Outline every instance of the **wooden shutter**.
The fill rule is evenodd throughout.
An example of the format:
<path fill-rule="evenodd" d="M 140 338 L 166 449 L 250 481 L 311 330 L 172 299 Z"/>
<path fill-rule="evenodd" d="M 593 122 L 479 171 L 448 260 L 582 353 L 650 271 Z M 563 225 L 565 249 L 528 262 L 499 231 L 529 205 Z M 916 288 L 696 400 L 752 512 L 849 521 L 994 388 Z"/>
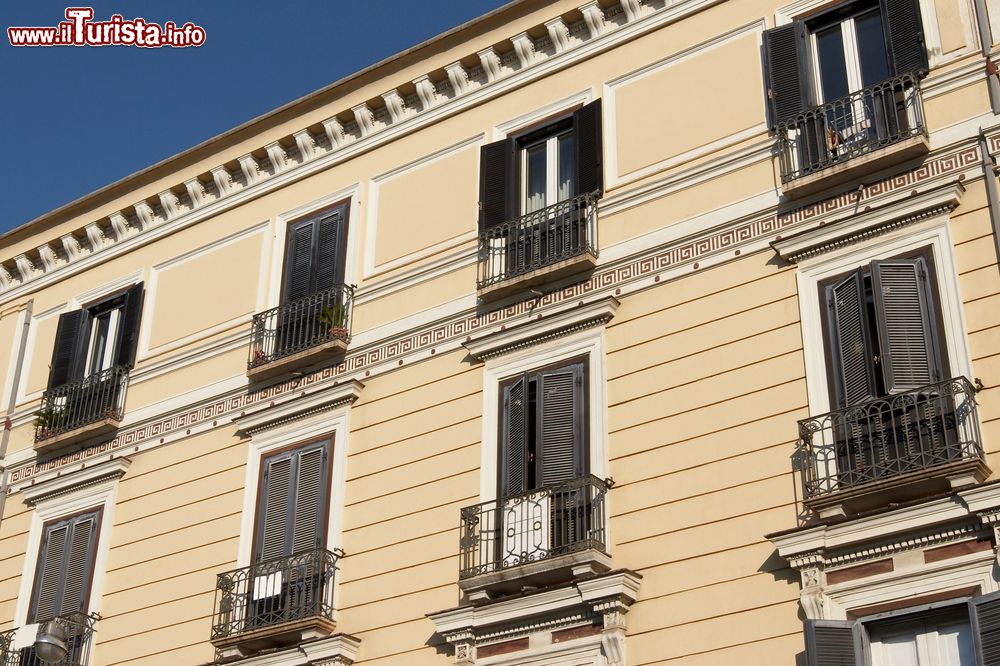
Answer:
<path fill-rule="evenodd" d="M 553 485 L 582 476 L 584 464 L 584 425 L 585 415 L 583 393 L 583 373 L 582 364 L 541 373 L 539 377 L 539 395 L 536 432 L 541 434 L 539 462 L 540 470 L 538 477 L 542 485 Z"/>
<path fill-rule="evenodd" d="M 841 282 L 828 289 L 828 302 L 830 310 L 830 325 L 833 347 L 838 403 L 841 408 L 873 399 L 876 393 L 874 381 L 873 346 L 869 331 L 866 309 L 863 276 L 861 272 L 857 271 Z"/>
<path fill-rule="evenodd" d="M 313 266 L 313 221 L 306 221 L 289 226 L 285 266 L 285 274 L 284 299 L 286 303 L 309 295 L 311 291 L 311 282 Z"/>
<path fill-rule="evenodd" d="M 908 73 L 925 74 L 929 69 L 927 52 L 924 37 L 924 33 L 918 0 L 880 0 L 887 49 L 892 71 L 897 75 Z"/>
<path fill-rule="evenodd" d="M 969 613 L 973 631 L 973 638 L 981 666 L 1000 666 L 1000 593 L 993 593 L 971 599 L 969 603 Z"/>
<path fill-rule="evenodd" d="M 315 234 L 314 272 L 315 278 L 312 287 L 313 293 L 325 290 L 343 282 L 344 210 L 339 209 L 333 213 L 322 218 L 316 223 L 318 227 Z"/>
<path fill-rule="evenodd" d="M 504 497 L 521 494 L 527 490 L 528 480 L 527 467 L 528 463 L 527 420 L 527 379 L 523 377 L 504 387 L 503 399 L 500 496 Z"/>
<path fill-rule="evenodd" d="M 323 546 L 323 527 L 326 523 L 327 489 L 329 442 L 325 441 L 276 454 L 265 459 L 259 502 L 256 546 L 256 562 L 284 557 Z"/>
<path fill-rule="evenodd" d="M 139 283 L 130 288 L 126 293 L 124 307 L 119 331 L 116 364 L 120 366 L 132 367 L 135 361 L 136 349 L 144 297 L 143 283 Z"/>
<path fill-rule="evenodd" d="M 890 394 L 916 389 L 941 379 L 938 362 L 926 265 L 923 258 L 909 260 L 872 261 L 872 284 L 879 334 L 881 364 L 886 390 Z"/>
<path fill-rule="evenodd" d="M 514 171 L 516 163 L 515 156 L 515 143 L 511 138 L 481 146 L 480 164 L 479 227 L 481 232 L 488 228 L 505 222 L 515 217 L 517 193 Z"/>
<path fill-rule="evenodd" d="M 807 661 L 808 666 L 861 666 L 865 665 L 863 628 L 859 623 L 847 621 L 817 620 L 805 620 L 805 637 Z"/>
<path fill-rule="evenodd" d="M 78 310 L 60 315 L 57 327 L 56 338 L 50 368 L 48 388 L 52 388 L 64 385 L 69 382 L 78 379 L 83 367 L 84 360 L 81 359 L 85 328 L 88 319 L 87 312 L 83 310 Z"/>
<path fill-rule="evenodd" d="M 286 454 L 266 459 L 260 498 L 256 555 L 256 560 L 260 562 L 289 555 L 287 548 L 287 530 L 290 505 L 292 474 L 292 455 Z"/>
<path fill-rule="evenodd" d="M 794 117 L 813 104 L 809 76 L 807 44 L 807 30 L 804 22 L 796 21 L 763 32 L 763 45 L 764 67 L 770 112 L 770 120 L 772 129 L 778 124 Z"/>
<path fill-rule="evenodd" d="M 577 157 L 576 170 L 576 180 L 577 194 L 594 193 L 599 197 L 603 194 L 602 137 L 601 100 L 598 99 L 576 111 L 573 115 L 573 127 Z"/>
<path fill-rule="evenodd" d="M 28 614 L 31 622 L 45 621 L 57 615 L 84 610 L 89 596 L 89 590 L 97 539 L 97 529 L 99 521 L 99 512 L 93 512 L 48 524 L 44 527 L 35 579 L 32 603 L 32 611 Z"/>
<path fill-rule="evenodd" d="M 292 527 L 292 554 L 315 549 L 322 545 L 322 525 L 325 524 L 326 488 L 327 450 L 325 446 L 304 450 L 298 454 L 295 488 L 295 502 Z"/>

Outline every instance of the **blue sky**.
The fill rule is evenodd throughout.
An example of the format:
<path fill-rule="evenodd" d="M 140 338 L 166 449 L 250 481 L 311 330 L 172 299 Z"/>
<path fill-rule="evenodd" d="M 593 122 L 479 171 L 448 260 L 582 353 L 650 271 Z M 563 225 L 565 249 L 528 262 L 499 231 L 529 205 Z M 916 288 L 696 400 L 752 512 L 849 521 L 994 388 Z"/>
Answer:
<path fill-rule="evenodd" d="M 363 2 L 336 0 L 96 0 L 88 5 L 47 0 L 6 0 L 3 4 L 0 55 L 0 121 L 5 151 L 0 163 L 0 232 L 6 231 L 92 191 L 386 57 L 504 4 L 505 0 L 371 0 Z M 114 13 L 162 24 L 170 20 L 180 25 L 188 21 L 205 28 L 207 39 L 203 47 L 183 49 L 141 49 L 132 47 L 70 48 L 12 48 L 7 41 L 7 26 L 53 26 L 62 20 L 67 6 L 93 6 L 96 20 L 106 20 Z"/>

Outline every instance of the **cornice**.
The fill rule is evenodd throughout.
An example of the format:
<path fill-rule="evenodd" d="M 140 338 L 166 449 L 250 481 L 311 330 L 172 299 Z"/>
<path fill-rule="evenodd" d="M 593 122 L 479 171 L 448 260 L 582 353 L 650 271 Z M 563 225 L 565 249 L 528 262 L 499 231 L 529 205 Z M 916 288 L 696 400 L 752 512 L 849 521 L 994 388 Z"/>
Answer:
<path fill-rule="evenodd" d="M 33 506 L 41 501 L 83 488 L 114 481 L 124 476 L 131 464 L 131 459 L 120 457 L 89 466 L 84 463 L 78 470 L 73 470 L 25 487 L 22 491 L 26 504 Z"/>
<path fill-rule="evenodd" d="M 281 402 L 273 401 L 263 407 L 250 411 L 245 411 L 231 420 L 237 425 L 237 435 L 251 435 L 309 415 L 343 406 L 352 404 L 360 397 L 364 384 L 355 378 L 342 383 L 335 382 L 332 386 L 305 390 L 295 394 L 287 395 Z"/>

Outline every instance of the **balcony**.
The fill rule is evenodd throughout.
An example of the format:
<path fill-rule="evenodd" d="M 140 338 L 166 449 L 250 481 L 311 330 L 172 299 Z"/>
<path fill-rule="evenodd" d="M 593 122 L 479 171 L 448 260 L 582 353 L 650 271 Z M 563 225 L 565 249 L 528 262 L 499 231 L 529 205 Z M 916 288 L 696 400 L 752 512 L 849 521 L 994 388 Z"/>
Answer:
<path fill-rule="evenodd" d="M 108 435 L 118 429 L 124 414 L 124 404 L 129 374 L 129 367 L 116 366 L 89 376 L 81 380 L 50 389 L 43 393 L 40 409 L 35 415 L 34 449 L 39 453 L 49 454 Z"/>
<path fill-rule="evenodd" d="M 328 360 L 345 352 L 350 338 L 352 309 L 354 290 L 353 285 L 339 285 L 254 315 L 252 323 L 247 375 L 251 381 L 260 381 Z"/>
<path fill-rule="evenodd" d="M 966 378 L 960 377 L 800 421 L 797 461 L 802 474 L 805 506 L 823 518 L 880 507 L 978 483 L 989 475 L 981 442 L 974 388 Z"/>
<path fill-rule="evenodd" d="M 527 586 L 535 587 L 569 581 L 583 575 L 610 570 L 611 564 L 606 545 L 606 495 L 610 483 L 589 475 L 556 485 L 463 508 L 461 512 L 460 565 L 460 587 L 473 602 L 520 591 Z"/>
<path fill-rule="evenodd" d="M 266 561 L 218 575 L 211 641 L 223 657 L 242 656 L 263 650 L 297 644 L 305 639 L 329 636 L 335 628 L 333 600 L 335 575 L 342 552 L 317 549 Z"/>
<path fill-rule="evenodd" d="M 791 198 L 807 195 L 875 172 L 886 167 L 927 153 L 929 148 L 918 77 L 913 73 L 892 78 L 847 96 L 807 110 L 777 126 L 779 159 L 783 194 Z"/>
<path fill-rule="evenodd" d="M 478 296 L 484 300 L 495 300 L 529 288 L 540 283 L 550 282 L 595 268 L 597 258 L 596 199 L 594 194 L 584 194 L 489 228 L 480 234 L 477 289 Z"/>
<path fill-rule="evenodd" d="M 16 644 L 17 628 L 0 633 L 0 666 L 86 666 L 88 663 L 94 629 L 99 616 L 75 613 L 57 617 L 50 621 L 40 625 L 38 631 L 39 635 L 44 631 L 51 636 L 57 636 L 62 640 L 66 650 L 66 656 L 56 661 L 43 661 L 36 651 L 34 645 L 17 649 Z"/>

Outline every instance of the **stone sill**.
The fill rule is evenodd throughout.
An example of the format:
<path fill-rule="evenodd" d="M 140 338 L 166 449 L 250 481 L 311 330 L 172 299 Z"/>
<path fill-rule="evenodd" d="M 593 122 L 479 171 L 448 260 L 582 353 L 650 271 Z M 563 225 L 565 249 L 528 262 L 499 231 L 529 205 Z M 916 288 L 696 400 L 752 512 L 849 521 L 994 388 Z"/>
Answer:
<path fill-rule="evenodd" d="M 114 432 L 119 428 L 121 421 L 113 417 L 107 417 L 69 431 L 60 434 L 35 441 L 33 448 L 38 455 L 48 455 L 68 448 L 86 443 Z"/>
<path fill-rule="evenodd" d="M 347 340 L 343 338 L 336 338 L 327 342 L 319 344 L 294 354 L 289 355 L 262 365 L 248 369 L 246 375 L 251 382 L 261 381 L 320 363 L 344 354 L 347 348 Z"/>
<path fill-rule="evenodd" d="M 483 302 L 497 300 L 528 289 L 533 286 L 548 282 L 553 282 L 562 278 L 595 269 L 597 262 L 597 257 L 589 251 L 584 253 L 499 282 L 477 290 L 477 296 Z"/>
<path fill-rule="evenodd" d="M 271 625 L 229 636 L 214 639 L 210 641 L 219 651 L 223 659 L 237 657 L 244 657 L 265 650 L 297 645 L 305 641 L 328 637 L 333 634 L 336 628 L 336 622 L 331 619 L 317 616 Z"/>
<path fill-rule="evenodd" d="M 459 586 L 469 600 L 475 603 L 487 601 L 496 597 L 521 592 L 524 587 L 542 587 L 572 581 L 611 570 L 612 566 L 611 558 L 604 552 L 592 548 L 589 549 L 514 566 L 459 580 Z"/>

